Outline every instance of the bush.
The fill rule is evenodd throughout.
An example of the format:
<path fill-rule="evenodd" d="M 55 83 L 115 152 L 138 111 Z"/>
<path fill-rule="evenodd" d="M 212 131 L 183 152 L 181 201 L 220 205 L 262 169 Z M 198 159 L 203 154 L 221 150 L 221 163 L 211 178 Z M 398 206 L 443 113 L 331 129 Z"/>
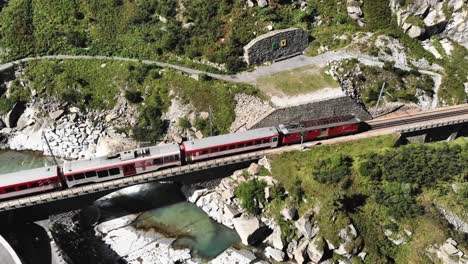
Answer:
<path fill-rule="evenodd" d="M 139 90 L 126 90 L 125 93 L 125 97 L 129 102 L 134 103 L 134 104 L 139 103 L 143 101 L 142 94 Z"/>
<path fill-rule="evenodd" d="M 289 194 L 293 201 L 297 204 L 301 203 L 305 194 L 305 192 L 303 188 L 302 187 L 302 180 L 299 178 L 295 178 L 295 179 L 292 186 L 290 186 L 289 190 Z"/>
<path fill-rule="evenodd" d="M 241 207 L 245 209 L 248 213 L 256 215 L 260 214 L 261 212 L 260 204 L 265 205 L 265 197 L 264 188 L 268 185 L 264 181 L 260 181 L 256 179 L 248 181 L 241 183 L 236 191 L 236 197 L 240 199 Z"/>
<path fill-rule="evenodd" d="M 186 117 L 181 117 L 183 118 L 179 118 L 178 123 L 179 127 L 183 129 L 189 129 L 191 128 L 191 124 L 188 118 Z"/>
<path fill-rule="evenodd" d="M 350 169 L 349 168 L 352 162 L 351 158 L 342 154 L 338 154 L 326 159 L 322 159 L 313 166 L 313 175 L 314 179 L 322 183 L 335 183 L 339 181 L 350 173 Z"/>

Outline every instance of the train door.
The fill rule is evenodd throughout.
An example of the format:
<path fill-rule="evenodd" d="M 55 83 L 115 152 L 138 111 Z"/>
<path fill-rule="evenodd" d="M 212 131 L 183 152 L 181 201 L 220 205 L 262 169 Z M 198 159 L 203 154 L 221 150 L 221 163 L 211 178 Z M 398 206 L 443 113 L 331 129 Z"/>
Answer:
<path fill-rule="evenodd" d="M 123 169 L 124 173 L 124 177 L 125 176 L 136 174 L 136 171 L 135 164 L 127 164 L 129 165 L 124 165 Z"/>

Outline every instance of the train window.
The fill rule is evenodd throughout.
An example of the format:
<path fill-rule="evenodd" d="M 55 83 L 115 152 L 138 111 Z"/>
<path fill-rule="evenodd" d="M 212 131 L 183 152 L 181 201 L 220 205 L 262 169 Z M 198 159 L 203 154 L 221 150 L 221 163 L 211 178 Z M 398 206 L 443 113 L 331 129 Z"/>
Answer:
<path fill-rule="evenodd" d="M 273 138 L 273 142 L 277 142 L 278 138 Z"/>
<path fill-rule="evenodd" d="M 264 144 L 269 142 L 269 141 L 268 137 L 267 139 L 263 139 L 263 142 Z"/>
<path fill-rule="evenodd" d="M 234 145 L 229 145 L 229 149 L 231 150 L 236 148 L 236 146 Z"/>
<path fill-rule="evenodd" d="M 178 161 L 179 159 L 179 155 L 175 155 L 174 158 L 174 160 Z"/>
<path fill-rule="evenodd" d="M 208 150 L 203 150 L 202 153 L 203 155 L 208 154 Z"/>
<path fill-rule="evenodd" d="M 118 168 L 111 168 L 113 169 L 109 169 L 109 173 L 111 176 L 120 174 L 120 169 Z"/>
<path fill-rule="evenodd" d="M 252 146 L 253 144 L 253 142 L 248 142 L 247 141 L 246 146 Z"/>
<path fill-rule="evenodd" d="M 213 148 L 212 150 L 211 148 L 211 153 L 215 153 L 218 152 L 218 148 Z"/>
<path fill-rule="evenodd" d="M 260 145 L 261 144 L 261 140 L 256 140 L 255 143 L 256 145 Z"/>
<path fill-rule="evenodd" d="M 166 156 L 168 157 L 164 157 L 164 163 L 172 162 L 174 158 L 173 156 Z"/>
<path fill-rule="evenodd" d="M 39 184 L 36 182 L 30 184 L 30 188 L 35 188 L 39 187 Z"/>
<path fill-rule="evenodd" d="M 163 164 L 163 159 L 162 158 L 158 158 L 153 160 L 153 165 L 159 165 Z"/>
<path fill-rule="evenodd" d="M 109 176 L 109 172 L 106 170 L 101 170 L 103 171 L 98 171 L 97 173 L 99 178 L 101 178 Z"/>
<path fill-rule="evenodd" d="M 84 174 L 82 173 L 78 173 L 80 174 L 76 174 L 73 176 L 75 180 L 81 180 L 85 178 Z"/>
<path fill-rule="evenodd" d="M 222 148 L 221 146 L 220 151 L 224 151 L 228 148 L 225 146 L 223 147 Z"/>
<path fill-rule="evenodd" d="M 97 175 L 96 171 L 89 171 L 91 172 L 86 172 L 85 174 L 86 178 L 92 177 L 96 177 Z"/>
<path fill-rule="evenodd" d="M 10 188 L 5 188 L 5 192 L 7 193 L 11 192 L 15 192 L 17 190 L 13 187 L 8 187 Z"/>
<path fill-rule="evenodd" d="M 240 148 L 244 147 L 244 145 L 245 144 L 241 143 L 239 144 L 238 145 L 239 149 Z"/>
<path fill-rule="evenodd" d="M 44 181 L 42 185 L 45 186 L 49 185 L 50 184 L 49 180 L 45 180 L 47 181 Z"/>
<path fill-rule="evenodd" d="M 73 175 L 70 175 L 66 176 L 66 177 L 68 181 L 73 181 L 74 179 L 73 180 Z"/>
<path fill-rule="evenodd" d="M 20 190 L 24 190 L 28 189 L 27 185 L 20 185 L 18 188 L 18 190 L 22 191 Z"/>

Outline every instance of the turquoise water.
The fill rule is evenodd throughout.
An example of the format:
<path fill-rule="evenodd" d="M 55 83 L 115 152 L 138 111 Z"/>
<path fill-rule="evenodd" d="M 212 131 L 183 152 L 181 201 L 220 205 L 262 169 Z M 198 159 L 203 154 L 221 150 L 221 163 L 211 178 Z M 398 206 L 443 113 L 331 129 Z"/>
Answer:
<path fill-rule="evenodd" d="M 131 224 L 139 229 L 146 230 L 153 229 L 169 237 L 177 238 L 174 242 L 174 247 L 187 248 L 191 249 L 192 254 L 200 257 L 204 259 L 210 259 L 215 257 L 231 246 L 240 242 L 240 238 L 236 232 L 213 220 L 202 210 L 191 203 L 186 202 L 180 190 L 180 187 L 174 184 L 162 184 L 153 183 L 141 185 L 139 190 L 135 191 L 128 188 L 113 194 L 118 194 L 108 203 L 104 206 L 100 206 L 101 212 L 104 218 L 111 218 L 122 216 L 121 212 L 135 213 L 139 213 L 138 218 Z"/>
<path fill-rule="evenodd" d="M 45 157 L 38 153 L 34 152 L 30 152 L 28 151 L 22 152 L 6 150 L 0 150 L 0 174 L 2 174 L 21 170 L 35 168 L 43 166 L 53 165 L 51 158 Z"/>
<path fill-rule="evenodd" d="M 191 249 L 192 254 L 208 259 L 214 258 L 232 245 L 241 241 L 236 232 L 216 222 L 207 216 L 206 213 L 191 203 L 187 202 L 181 202 L 172 205 L 166 206 L 148 211 L 142 214 L 132 224 L 138 227 L 153 228 L 157 230 L 166 229 L 166 232 L 170 233 L 177 238 L 173 245 L 174 247 L 189 248 Z"/>

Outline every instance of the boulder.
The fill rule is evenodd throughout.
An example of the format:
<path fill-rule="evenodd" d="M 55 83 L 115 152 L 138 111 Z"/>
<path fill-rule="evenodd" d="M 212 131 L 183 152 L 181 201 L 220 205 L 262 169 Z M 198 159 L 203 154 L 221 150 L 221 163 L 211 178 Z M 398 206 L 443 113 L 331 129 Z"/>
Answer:
<path fill-rule="evenodd" d="M 204 137 L 202 133 L 200 132 L 202 131 L 197 131 L 195 134 L 195 137 L 196 135 L 197 139 L 200 139 Z"/>
<path fill-rule="evenodd" d="M 279 262 L 284 261 L 285 257 L 285 253 L 283 251 L 276 249 L 273 248 L 268 246 L 265 250 L 265 256 Z"/>
<path fill-rule="evenodd" d="M 233 221 L 234 227 L 238 234 L 241 239 L 242 243 L 246 245 L 250 245 L 254 243 L 253 238 L 254 234 L 260 229 L 260 224 L 259 220 L 255 217 L 244 215 L 238 218 L 235 218 L 231 221 Z"/>
<path fill-rule="evenodd" d="M 425 29 L 415 25 L 411 25 L 411 26 L 406 32 L 409 37 L 414 38 L 419 38 L 425 33 Z"/>
<path fill-rule="evenodd" d="M 199 116 L 200 116 L 201 119 L 206 120 L 209 118 L 209 113 L 207 112 L 201 112 Z"/>
<path fill-rule="evenodd" d="M 307 249 L 307 253 L 309 258 L 312 262 L 313 263 L 319 263 L 319 262 L 323 257 L 325 253 L 325 242 L 322 237 L 315 237 L 308 245 Z"/>
<path fill-rule="evenodd" d="M 444 252 L 451 256 L 454 256 L 458 254 L 459 250 L 456 246 L 451 243 L 447 242 L 443 244 L 441 248 Z"/>
<path fill-rule="evenodd" d="M 294 258 L 298 264 L 302 264 L 305 263 L 306 259 L 306 252 L 309 242 L 305 239 L 301 241 L 297 247 L 293 252 Z"/>
<path fill-rule="evenodd" d="M 230 201 L 235 195 L 235 189 L 231 188 L 232 189 L 227 189 L 221 192 L 221 196 L 226 200 Z"/>
<path fill-rule="evenodd" d="M 271 172 L 271 165 L 267 157 L 265 156 L 258 161 L 258 165 L 262 166 L 270 172 Z"/>
<path fill-rule="evenodd" d="M 212 264 L 222 264 L 229 263 L 246 264 L 250 264 L 256 257 L 253 253 L 245 249 L 238 250 L 233 248 L 228 248 L 214 259 L 209 262 Z"/>
<path fill-rule="evenodd" d="M 257 3 L 259 7 L 264 7 L 268 5 L 268 4 L 267 0 L 257 0 Z"/>
<path fill-rule="evenodd" d="M 79 113 L 80 111 L 81 110 L 77 107 L 70 107 L 68 111 L 71 113 Z"/>
<path fill-rule="evenodd" d="M 193 192 L 188 199 L 188 201 L 192 203 L 196 203 L 201 196 L 205 195 L 208 191 L 208 189 L 204 188 L 206 189 L 201 189 L 193 191 Z"/>
<path fill-rule="evenodd" d="M 6 127 L 6 126 L 2 120 L 0 118 L 0 130 Z"/>
<path fill-rule="evenodd" d="M 232 206 L 228 204 L 224 204 L 224 216 L 228 219 L 232 220 L 234 218 L 240 215 L 240 213 L 237 209 Z"/>
<path fill-rule="evenodd" d="M 359 256 L 362 260 L 366 260 L 365 259 L 367 255 L 367 253 L 366 252 L 362 252 L 358 254 L 358 258 Z"/>
<path fill-rule="evenodd" d="M 279 250 L 282 250 L 285 246 L 281 237 L 281 230 L 279 226 L 275 225 L 274 224 L 272 233 L 267 239 L 267 243 L 271 245 L 275 248 Z M 296 245 L 294 246 L 297 246 L 297 242 Z M 292 253 L 292 250 L 291 251 Z"/>
<path fill-rule="evenodd" d="M 295 219 L 295 218 L 297 214 L 297 209 L 293 206 L 287 206 L 281 210 L 281 214 L 285 220 L 291 220 Z"/>
<path fill-rule="evenodd" d="M 298 232 L 306 238 L 308 239 L 312 239 L 315 234 L 313 232 L 313 227 L 311 221 L 312 214 L 310 213 L 306 213 L 294 223 Z"/>
<path fill-rule="evenodd" d="M 5 115 L 3 119 L 4 123 L 8 128 L 12 128 L 16 127 L 18 121 L 21 116 L 24 112 L 26 108 L 24 104 L 19 102 L 17 103 L 15 103 L 15 104 L 11 110 Z"/>
<path fill-rule="evenodd" d="M 49 113 L 49 117 L 53 120 L 57 120 L 60 119 L 63 115 L 64 114 L 64 110 L 59 110 Z"/>
<path fill-rule="evenodd" d="M 286 252 L 288 256 L 288 258 L 293 259 L 294 257 L 293 253 L 296 248 L 298 244 L 297 240 L 292 240 L 288 245 L 286 251 Z"/>
<path fill-rule="evenodd" d="M 256 175 L 258 174 L 260 170 L 260 166 L 258 164 L 254 163 L 252 163 L 247 170 L 247 172 L 251 175 Z"/>

